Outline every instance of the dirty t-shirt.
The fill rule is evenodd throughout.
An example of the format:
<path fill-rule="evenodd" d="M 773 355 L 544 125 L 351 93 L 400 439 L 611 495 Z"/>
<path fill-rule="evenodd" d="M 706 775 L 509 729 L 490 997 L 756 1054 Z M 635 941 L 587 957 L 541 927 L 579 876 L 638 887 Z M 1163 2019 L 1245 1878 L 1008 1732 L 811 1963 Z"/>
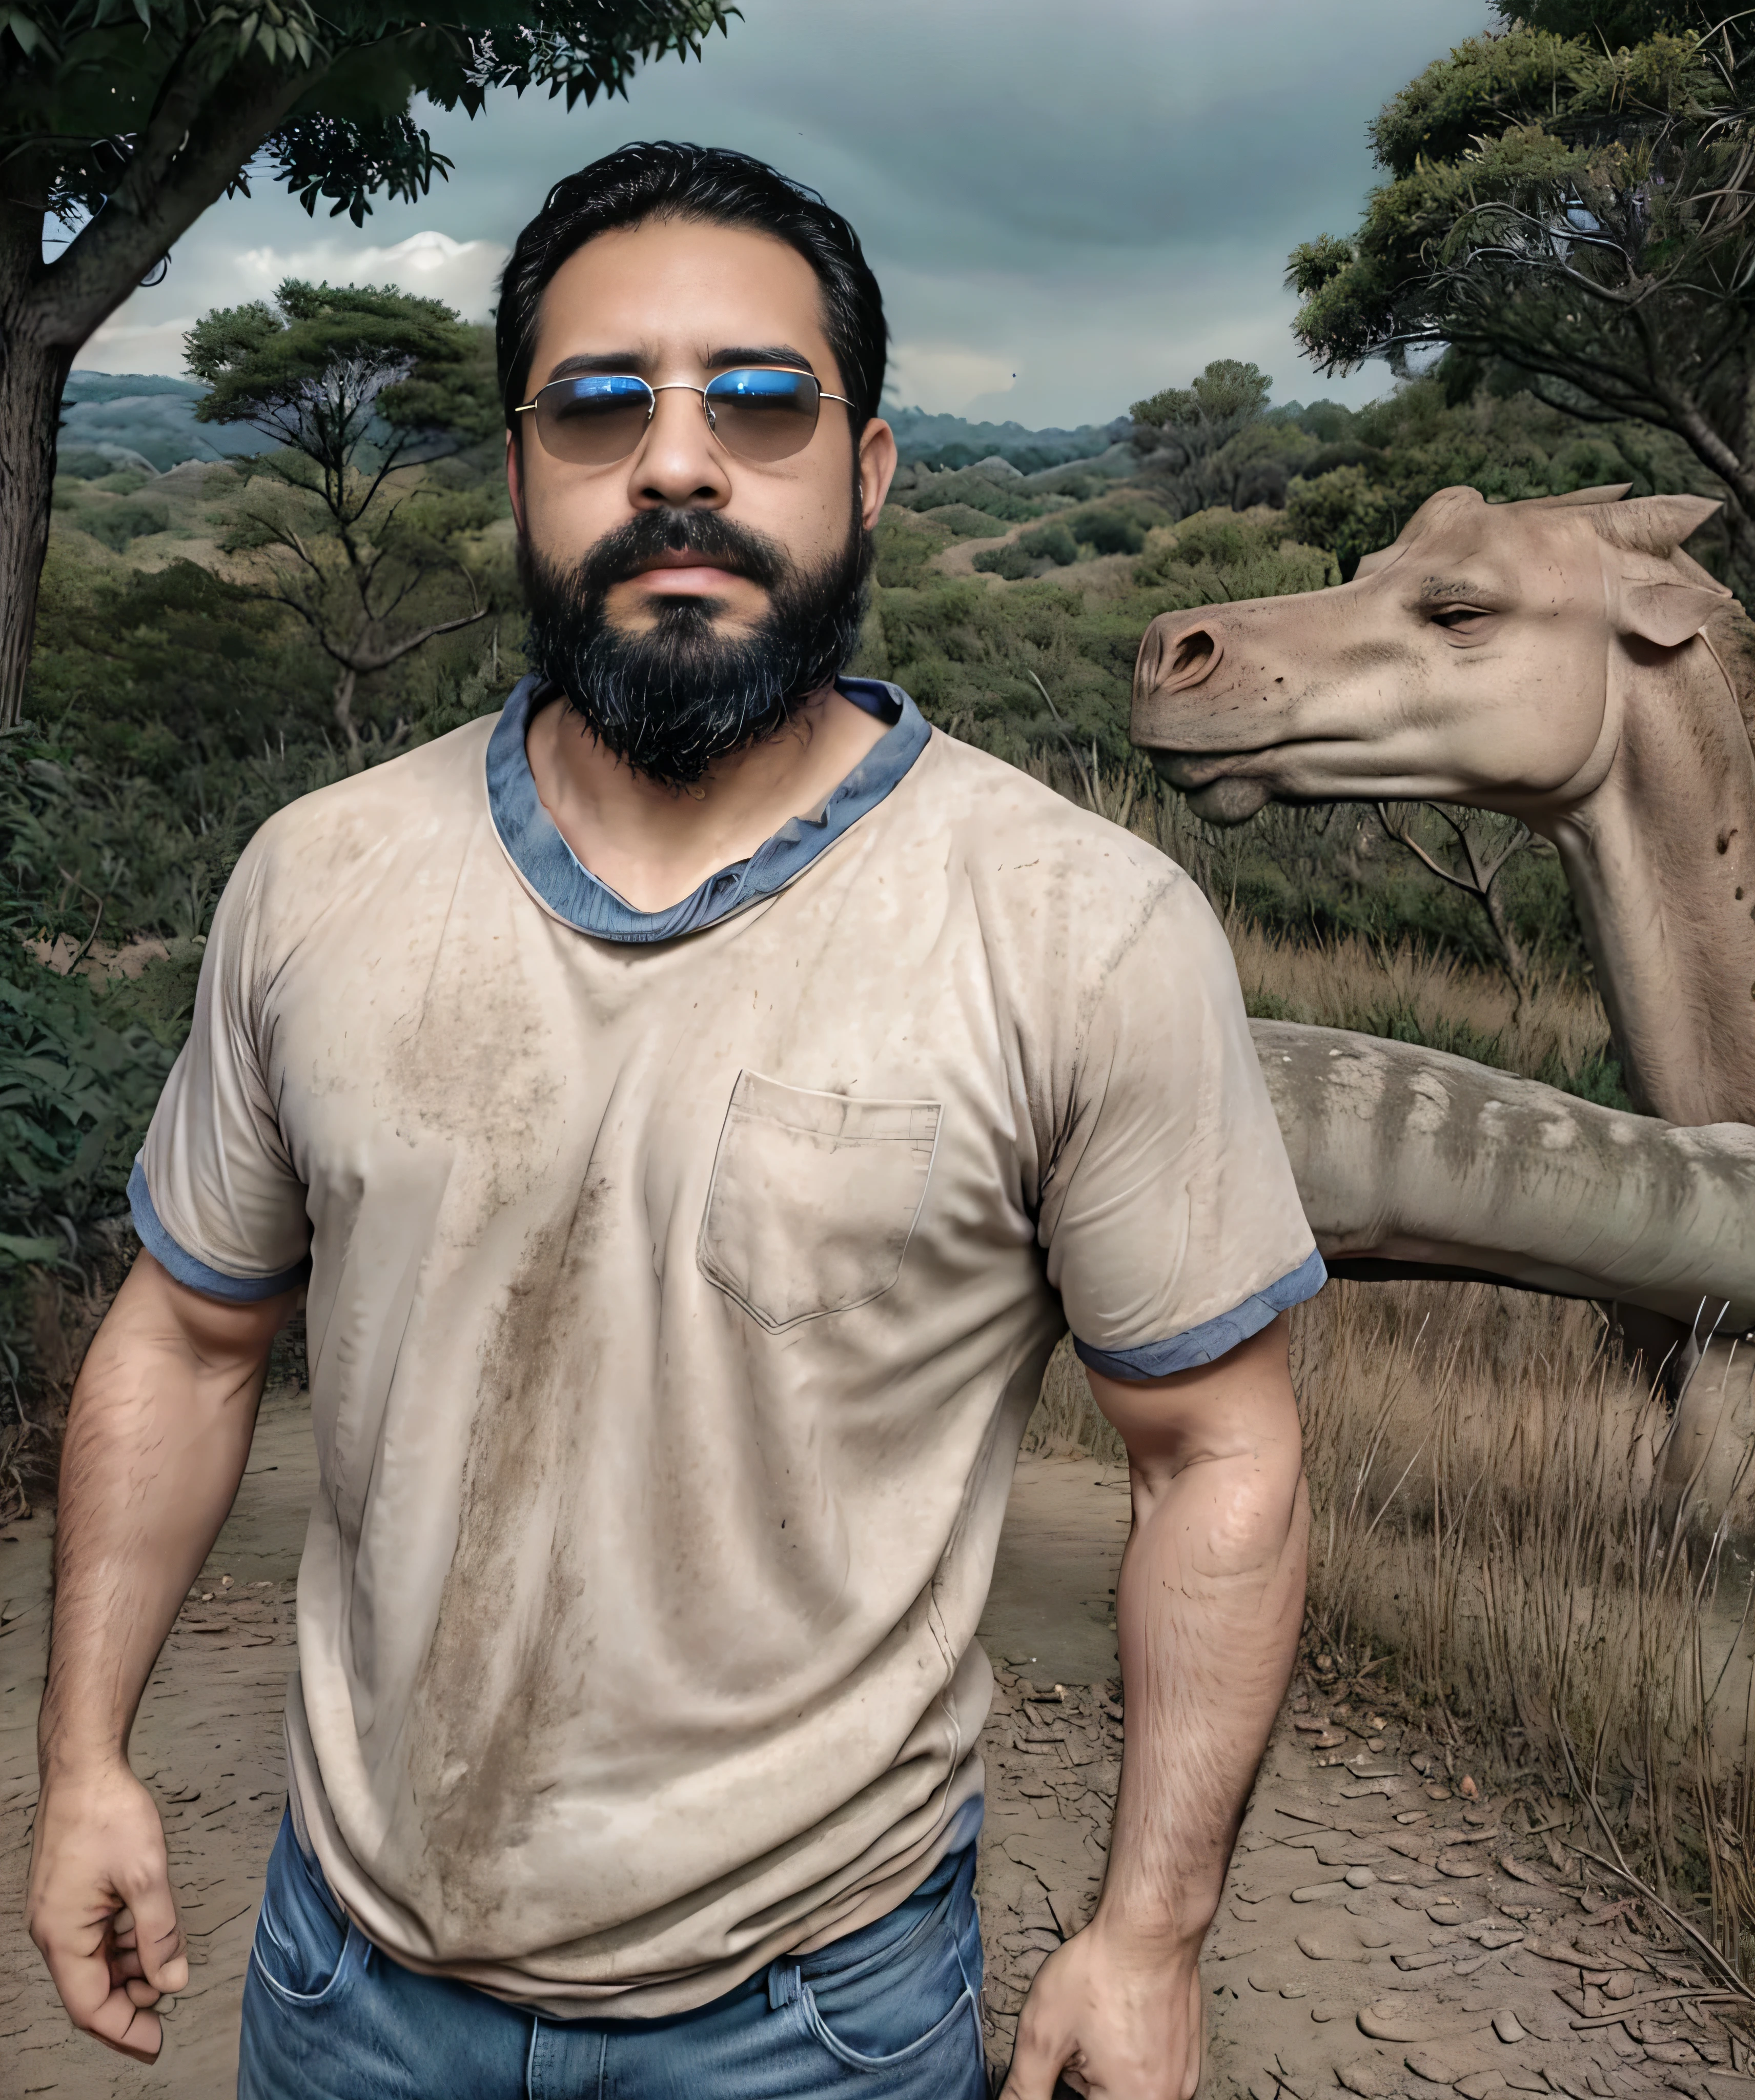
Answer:
<path fill-rule="evenodd" d="M 536 800 L 524 752 L 527 684 L 502 714 L 295 803 L 265 824 L 235 870 L 209 937 L 192 1031 L 154 1117 L 132 1191 L 145 1243 L 183 1280 L 223 1296 L 265 1295 L 308 1273 L 308 1361 L 321 1478 L 302 1566 L 289 1732 L 300 1820 L 332 1886 L 368 1936 L 399 1961 L 566 2014 L 655 2014 L 704 2003 L 777 1956 L 818 1945 L 892 1908 L 977 1816 L 990 1668 L 976 1640 L 1019 1439 L 1060 1333 L 1111 1375 L 1148 1377 L 1213 1359 L 1322 1279 L 1251 1046 L 1230 955 L 1202 895 L 1158 852 L 993 758 L 932 731 L 896 688 L 857 695 L 895 723 L 829 801 L 668 915 L 636 914 L 575 861 Z"/>

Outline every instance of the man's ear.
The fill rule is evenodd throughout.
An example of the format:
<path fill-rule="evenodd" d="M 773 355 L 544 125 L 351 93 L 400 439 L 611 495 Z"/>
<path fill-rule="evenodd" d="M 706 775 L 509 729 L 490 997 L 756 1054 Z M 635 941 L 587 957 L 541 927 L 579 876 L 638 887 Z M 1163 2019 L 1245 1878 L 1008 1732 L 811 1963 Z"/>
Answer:
<path fill-rule="evenodd" d="M 522 466 L 518 432 L 509 428 L 506 436 L 506 479 L 515 528 L 519 537 L 524 535 L 524 520 L 522 483 Z"/>
<path fill-rule="evenodd" d="M 898 451 L 891 426 L 880 417 L 869 421 L 860 439 L 858 460 L 862 519 L 866 531 L 874 529 L 898 464 Z"/>

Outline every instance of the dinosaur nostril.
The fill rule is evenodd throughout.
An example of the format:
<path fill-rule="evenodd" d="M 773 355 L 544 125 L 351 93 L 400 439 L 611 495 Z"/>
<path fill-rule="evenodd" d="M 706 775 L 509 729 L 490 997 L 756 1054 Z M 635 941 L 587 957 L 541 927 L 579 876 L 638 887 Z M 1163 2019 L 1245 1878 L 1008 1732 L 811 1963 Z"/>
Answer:
<path fill-rule="evenodd" d="M 1166 682 L 1180 687 L 1197 684 L 1209 674 L 1220 655 L 1220 643 L 1217 634 L 1205 625 L 1187 629 L 1175 638 L 1165 674 Z"/>

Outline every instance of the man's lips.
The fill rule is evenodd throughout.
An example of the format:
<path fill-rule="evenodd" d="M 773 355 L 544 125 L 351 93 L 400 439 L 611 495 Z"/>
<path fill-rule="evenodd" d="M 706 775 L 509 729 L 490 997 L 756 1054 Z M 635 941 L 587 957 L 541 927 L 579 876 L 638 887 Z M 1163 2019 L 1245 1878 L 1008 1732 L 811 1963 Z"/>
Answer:
<path fill-rule="evenodd" d="M 723 589 L 730 580 L 739 578 L 741 573 L 693 549 L 664 550 L 628 580 L 637 586 L 659 595 L 693 595 Z"/>

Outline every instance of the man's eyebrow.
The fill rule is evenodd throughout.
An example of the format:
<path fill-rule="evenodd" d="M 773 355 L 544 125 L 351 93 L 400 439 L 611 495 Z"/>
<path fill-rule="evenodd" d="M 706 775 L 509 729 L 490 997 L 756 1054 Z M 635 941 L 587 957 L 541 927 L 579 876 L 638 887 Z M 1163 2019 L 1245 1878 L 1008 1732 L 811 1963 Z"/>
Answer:
<path fill-rule="evenodd" d="M 720 369 L 747 365 L 784 367 L 815 374 L 811 360 L 798 350 L 785 344 L 761 346 L 738 346 L 715 349 L 704 361 L 708 369 Z"/>
<path fill-rule="evenodd" d="M 1429 576 L 1422 581 L 1418 595 L 1421 602 L 1437 602 L 1464 598 L 1473 602 L 1482 596 L 1480 583 L 1444 579 Z"/>
<path fill-rule="evenodd" d="M 585 374 L 632 374 L 643 377 L 643 368 L 651 361 L 647 352 L 622 349 L 603 353 L 579 353 L 561 360 L 552 368 L 545 383 L 562 378 Z"/>

